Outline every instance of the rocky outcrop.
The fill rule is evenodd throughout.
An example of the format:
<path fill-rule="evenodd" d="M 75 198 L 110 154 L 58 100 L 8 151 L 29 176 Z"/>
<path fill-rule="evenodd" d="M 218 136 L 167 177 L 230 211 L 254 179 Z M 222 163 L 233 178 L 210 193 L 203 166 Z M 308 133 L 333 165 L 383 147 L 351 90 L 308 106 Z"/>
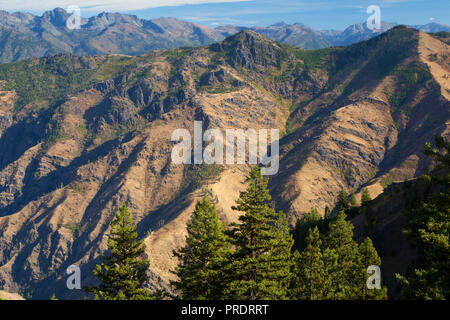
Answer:
<path fill-rule="evenodd" d="M 252 70 L 257 70 L 262 67 L 264 68 L 273 67 L 280 67 L 281 61 L 281 56 L 283 51 L 277 44 L 253 31 L 243 31 L 219 43 L 212 46 L 213 50 L 221 52 L 227 52 L 228 60 L 231 66 L 236 67 L 240 66 Z"/>

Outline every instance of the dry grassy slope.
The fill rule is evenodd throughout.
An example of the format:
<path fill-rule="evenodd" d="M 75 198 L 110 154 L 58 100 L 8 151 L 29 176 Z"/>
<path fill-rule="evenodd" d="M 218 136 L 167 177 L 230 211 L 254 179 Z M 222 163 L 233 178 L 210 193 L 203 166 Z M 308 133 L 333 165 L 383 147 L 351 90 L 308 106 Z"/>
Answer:
<path fill-rule="evenodd" d="M 448 56 L 450 48 L 449 45 L 429 35 L 424 33 L 419 33 L 419 49 L 420 59 L 428 65 L 432 74 L 441 87 L 441 94 L 448 99 L 450 98 L 450 61 Z"/>
<path fill-rule="evenodd" d="M 187 200 L 188 204 L 176 213 L 176 218 L 169 222 L 160 229 L 150 234 L 145 241 L 147 248 L 146 252 L 150 260 L 150 266 L 151 270 L 160 276 L 165 283 L 175 278 L 170 272 L 176 267 L 178 261 L 172 254 L 172 250 L 178 250 L 185 244 L 186 230 L 186 224 L 194 210 L 195 204 L 205 193 L 201 191 L 190 194 Z M 239 197 L 239 192 L 245 190 L 245 176 L 248 171 L 241 167 L 226 169 L 218 179 L 209 183 L 205 187 L 211 198 L 216 199 L 216 207 L 222 221 L 226 223 L 237 222 L 239 213 L 230 209 L 235 204 L 235 200 Z"/>
<path fill-rule="evenodd" d="M 389 130 L 394 126 L 386 106 L 379 104 L 374 104 L 363 102 L 353 103 L 340 108 L 333 112 L 329 120 L 323 123 L 320 134 L 314 138 L 310 152 L 299 169 L 288 177 L 286 186 L 279 195 L 290 202 L 290 212 L 298 214 L 308 212 L 312 207 L 316 207 L 319 211 L 323 212 L 326 205 L 334 204 L 337 190 L 349 188 L 349 184 L 362 184 L 382 160 L 385 150 L 384 143 L 386 138 L 390 134 Z M 346 180 L 345 174 L 351 175 L 351 181 Z"/>
<path fill-rule="evenodd" d="M 16 95 L 10 91 L 0 97 L 0 122 L 5 128 L 0 137 L 0 148 L 15 151 L 0 161 L 0 249 L 0 289 L 17 292 L 20 288 L 33 297 L 48 298 L 53 293 L 61 297 L 80 297 L 80 293 L 67 291 L 65 287 L 65 268 L 74 263 L 81 265 L 85 285 L 91 280 L 90 273 L 105 248 L 110 223 L 120 205 L 126 201 L 148 246 L 147 253 L 150 259 L 149 286 L 153 288 L 166 287 L 171 277 L 169 271 L 176 263 L 170 253 L 184 244 L 185 227 L 196 201 L 206 189 L 218 198 L 218 207 L 223 221 L 236 221 L 237 213 L 229 209 L 243 188 L 246 167 L 227 166 L 219 178 L 188 194 L 179 194 L 184 179 L 183 168 L 170 162 L 172 143 L 168 140 L 175 128 L 186 128 L 193 131 L 193 120 L 203 120 L 205 127 L 234 128 L 279 128 L 284 131 L 287 117 L 302 119 L 303 126 L 282 140 L 282 158 L 280 174 L 272 179 L 271 185 L 274 196 L 292 217 L 298 217 L 312 206 L 322 209 L 326 205 L 332 205 L 339 189 L 354 189 L 370 181 L 376 171 L 383 167 L 386 172 L 401 165 L 410 155 L 420 157 L 421 143 L 448 128 L 440 124 L 423 129 L 420 120 L 436 112 L 440 119 L 448 119 L 444 105 L 449 102 L 431 87 L 423 90 L 423 99 L 417 98 L 418 112 L 408 119 L 391 115 L 391 109 L 385 87 L 395 88 L 397 80 L 393 75 L 362 82 L 360 70 L 369 62 L 350 66 L 352 72 L 340 74 L 333 79 L 340 85 L 327 90 L 328 72 L 320 65 L 311 70 L 302 69 L 302 60 L 283 47 L 252 32 L 245 32 L 212 47 L 156 53 L 134 59 L 138 61 L 133 70 L 115 75 L 105 66 L 100 77 L 103 81 L 65 99 L 52 115 L 50 125 L 62 129 L 52 142 L 20 134 L 28 129 L 22 123 L 31 123 L 35 131 L 43 130 L 46 118 L 39 118 L 31 102 L 12 117 L 12 108 Z M 289 106 L 306 98 L 315 97 L 290 116 Z M 361 82 L 362 86 L 353 92 L 346 92 L 341 85 L 352 81 Z M 10 132 L 17 132 L 15 143 L 19 149 L 11 148 Z M 400 156 L 386 156 L 400 143 Z M 403 147 L 413 140 L 415 145 L 410 149 Z M 298 74 L 290 74 L 299 66 Z"/>
<path fill-rule="evenodd" d="M 449 57 L 450 51 L 450 46 L 443 42 L 425 33 L 420 31 L 418 45 L 419 59 L 427 65 L 433 77 L 439 85 L 440 89 L 440 94 L 442 97 L 444 109 L 437 110 L 439 114 L 443 115 L 444 123 L 439 127 L 435 128 L 434 133 L 443 135 L 448 137 L 450 134 L 450 121 L 448 120 L 449 106 L 448 102 L 450 98 L 450 61 Z M 383 192 L 385 185 L 383 179 L 393 182 L 399 182 L 411 179 L 417 176 L 422 171 L 416 172 L 415 168 L 419 170 L 420 154 L 414 153 L 410 153 L 400 164 L 391 168 L 388 172 L 369 182 L 367 186 L 373 198 L 374 198 Z M 422 137 L 415 143 L 420 146 L 427 140 Z M 429 105 L 424 105 L 425 108 L 433 107 L 430 102 L 426 101 Z M 360 191 L 357 195 L 357 199 L 360 199 Z M 431 110 L 427 110 L 429 113 Z"/>
<path fill-rule="evenodd" d="M 294 217 L 298 217 L 316 206 L 323 214 L 325 206 L 333 206 L 339 190 L 343 189 L 349 192 L 356 191 L 358 200 L 360 196 L 359 189 L 367 185 L 372 197 L 377 197 L 389 183 L 407 180 L 420 175 L 428 164 L 423 154 L 423 146 L 425 142 L 433 140 L 433 136 L 442 134 L 449 137 L 449 76 L 450 50 L 449 46 L 434 38 L 421 32 L 414 32 L 417 52 L 404 60 L 392 71 L 379 78 L 376 77 L 376 70 L 370 69 L 371 59 L 362 62 L 355 70 L 342 79 L 343 83 L 357 83 L 358 91 L 327 92 L 305 105 L 302 112 L 293 112 L 294 119 L 301 119 L 303 126 L 284 140 L 282 144 L 284 155 L 279 175 L 272 178 L 272 189 L 283 209 Z M 423 63 L 432 77 L 430 81 L 420 85 L 408 94 L 406 101 L 396 110 L 390 97 L 397 93 L 396 89 L 401 88 L 399 72 L 409 67 L 412 63 Z M 320 110 L 310 117 L 318 115 L 314 125 L 308 125 L 308 110 Z M 437 55 L 437 59 L 430 60 L 430 55 Z M 369 78 L 370 72 L 375 76 Z"/>

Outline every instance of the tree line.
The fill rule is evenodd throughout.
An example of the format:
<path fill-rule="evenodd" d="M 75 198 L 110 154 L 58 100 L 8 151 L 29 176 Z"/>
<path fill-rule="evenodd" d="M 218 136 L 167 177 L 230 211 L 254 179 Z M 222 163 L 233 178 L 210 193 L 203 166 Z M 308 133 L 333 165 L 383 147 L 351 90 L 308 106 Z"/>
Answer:
<path fill-rule="evenodd" d="M 173 253 L 180 263 L 172 272 L 177 278 L 171 284 L 177 293 L 170 297 L 175 299 L 210 300 L 233 299 L 239 300 L 314 299 L 386 299 L 386 288 L 367 290 L 366 283 L 369 275 L 366 271 L 368 266 L 382 264 L 370 238 L 358 245 L 353 239 L 353 226 L 346 218 L 345 210 L 341 210 L 333 219 L 329 216 L 324 218 L 314 208 L 299 221 L 293 231 L 290 231 L 287 215 L 274 209 L 267 185 L 269 180 L 263 177 L 259 167 L 254 167 L 247 178 L 248 188 L 240 194 L 233 209 L 240 212 L 239 222 L 226 226 L 219 218 L 216 208 L 207 195 L 197 203 L 191 218 L 187 224 L 186 245 Z M 109 255 L 104 257 L 104 262 L 98 265 L 93 272 L 100 282 L 98 286 L 84 288 L 98 299 L 157 299 L 144 286 L 149 262 L 142 258 L 145 248 L 143 242 L 138 240 L 138 235 L 128 210 L 124 204 L 112 224 L 110 237 L 108 241 Z"/>
<path fill-rule="evenodd" d="M 299 221 L 291 233 L 286 215 L 270 206 L 272 200 L 267 187 L 268 180 L 261 176 L 259 167 L 254 167 L 247 179 L 248 189 L 242 193 L 232 209 L 240 212 L 239 222 L 226 226 L 220 222 L 215 207 L 206 195 L 197 205 L 187 229 L 188 233 L 186 246 L 175 253 L 179 260 L 179 266 L 173 271 L 178 279 L 172 283 L 180 299 L 243 299 L 247 300 L 280 299 L 386 299 L 386 288 L 375 290 L 367 290 L 366 283 L 369 276 L 366 271 L 370 265 L 380 265 L 381 261 L 369 237 L 359 245 L 353 240 L 353 226 L 346 218 L 345 210 L 340 210 L 333 219 L 329 216 L 324 218 L 314 208 Z"/>

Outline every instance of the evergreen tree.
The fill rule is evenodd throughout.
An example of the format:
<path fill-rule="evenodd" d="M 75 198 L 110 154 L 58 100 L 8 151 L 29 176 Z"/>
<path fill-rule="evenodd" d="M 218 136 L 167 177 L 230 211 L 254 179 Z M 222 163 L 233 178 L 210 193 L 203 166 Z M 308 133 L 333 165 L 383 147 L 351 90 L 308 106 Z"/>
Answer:
<path fill-rule="evenodd" d="M 367 272 L 367 267 L 374 265 L 381 267 L 381 260 L 370 238 L 367 237 L 359 246 L 357 264 L 357 274 L 355 280 L 356 284 L 359 285 L 359 290 L 356 286 L 355 298 L 361 300 L 382 300 L 387 299 L 387 288 L 383 287 L 380 289 L 367 289 L 367 280 L 370 276 Z"/>
<path fill-rule="evenodd" d="M 211 300 L 223 299 L 226 276 L 224 269 L 226 258 L 229 253 L 229 243 L 224 233 L 224 224 L 220 222 L 219 218 L 214 205 L 210 201 L 206 194 L 202 200 L 197 203 L 192 217 L 187 224 L 187 229 L 188 235 L 186 239 L 186 246 L 178 251 L 174 251 L 174 255 L 179 259 L 179 264 L 173 272 L 178 277 L 177 281 L 170 282 L 180 294 L 182 299 L 200 300 L 204 299 Z"/>
<path fill-rule="evenodd" d="M 327 234 L 329 230 L 329 223 L 331 220 L 331 209 L 327 206 L 325 207 L 324 216 L 320 224 L 319 225 L 319 230 L 321 234 Z"/>
<path fill-rule="evenodd" d="M 327 284 L 324 289 L 323 295 L 324 299 L 337 299 L 338 293 L 338 289 L 335 284 L 337 276 L 335 272 L 339 270 L 338 261 L 338 256 L 335 250 L 323 246 L 322 251 L 322 258 L 324 269 L 327 279 Z"/>
<path fill-rule="evenodd" d="M 320 225 L 322 218 L 316 208 L 312 208 L 308 213 L 304 215 L 301 219 L 297 220 L 295 227 L 293 231 L 293 235 L 294 243 L 293 250 L 297 250 L 300 252 L 304 250 L 306 246 L 306 239 L 308 235 L 310 229 Z"/>
<path fill-rule="evenodd" d="M 355 288 L 356 262 L 358 251 L 358 245 L 353 239 L 353 226 L 350 221 L 346 221 L 346 215 L 343 210 L 337 214 L 336 218 L 329 223 L 329 231 L 324 242 L 327 249 L 333 250 L 337 257 L 337 268 L 334 270 L 329 270 L 333 273 L 332 286 L 332 294 L 331 299 L 352 299 Z"/>
<path fill-rule="evenodd" d="M 350 203 L 350 207 L 353 209 L 357 207 L 357 202 L 356 197 L 354 192 L 352 192 L 351 197 Z"/>
<path fill-rule="evenodd" d="M 296 265 L 294 279 L 294 284 L 292 292 L 292 297 L 295 299 L 308 300 L 316 300 L 323 299 L 327 287 L 331 285 L 331 280 L 330 275 L 326 272 L 324 262 L 322 259 L 321 246 L 318 227 L 314 227 L 314 229 L 309 229 L 309 233 L 306 241 L 307 245 L 304 251 L 295 257 Z"/>
<path fill-rule="evenodd" d="M 362 190 L 361 197 L 361 204 L 362 206 L 366 205 L 370 200 L 371 202 L 371 198 L 369 190 L 367 188 L 363 188 Z"/>
<path fill-rule="evenodd" d="M 344 211 L 346 214 L 349 209 L 348 198 L 348 197 L 347 193 L 343 190 L 341 190 L 338 195 L 337 200 L 336 209 L 337 207 L 337 212 Z"/>
<path fill-rule="evenodd" d="M 150 263 L 140 257 L 144 254 L 145 246 L 142 240 L 138 241 L 138 235 L 130 214 L 125 204 L 124 204 L 111 224 L 111 229 L 108 241 L 109 256 L 103 255 L 104 262 L 96 266 L 93 274 L 100 280 L 101 284 L 96 287 L 85 288 L 86 291 L 95 294 L 96 299 L 109 300 L 140 300 L 153 298 L 150 294 L 148 290 L 144 288 L 144 284 L 147 279 L 146 272 Z"/>
<path fill-rule="evenodd" d="M 284 299 L 287 295 L 287 288 L 291 279 L 290 270 L 292 264 L 291 251 L 293 240 L 289 230 L 287 217 L 284 213 L 276 211 L 267 204 L 272 200 L 267 188 L 268 179 L 262 177 L 260 168 L 254 167 L 247 178 L 248 186 L 247 190 L 241 193 L 233 209 L 243 213 L 239 218 L 240 223 L 231 225 L 232 228 L 229 233 L 235 248 L 231 261 L 231 272 L 232 278 L 228 287 L 228 298 L 249 300 L 262 299 Z"/>
<path fill-rule="evenodd" d="M 326 206 L 324 212 L 324 219 L 325 221 L 330 219 L 331 215 L 331 211 L 329 207 L 330 206 Z"/>
<path fill-rule="evenodd" d="M 450 295 L 450 252 L 449 239 L 450 215 L 450 143 L 442 137 L 435 137 L 435 144 L 438 149 L 433 149 L 430 143 L 425 144 L 425 154 L 432 158 L 436 164 L 436 168 L 432 174 L 424 175 L 423 179 L 431 189 L 431 193 L 428 197 L 418 208 L 414 208 L 406 213 L 408 220 L 408 228 L 406 232 L 419 246 L 419 260 L 414 270 L 406 276 L 396 275 L 402 285 L 402 294 L 405 299 L 448 299 Z"/>

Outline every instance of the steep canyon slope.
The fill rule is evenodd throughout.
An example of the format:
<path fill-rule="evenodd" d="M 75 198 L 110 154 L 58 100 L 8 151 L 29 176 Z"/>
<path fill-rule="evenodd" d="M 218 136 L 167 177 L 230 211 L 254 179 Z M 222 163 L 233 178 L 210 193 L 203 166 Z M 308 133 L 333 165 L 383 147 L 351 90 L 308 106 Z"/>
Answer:
<path fill-rule="evenodd" d="M 392 182 L 406 180 L 421 174 L 428 164 L 422 153 L 423 144 L 437 134 L 448 135 L 450 54 L 448 45 L 424 33 L 403 27 L 397 27 L 373 39 L 347 47 L 307 51 L 272 41 L 253 31 L 243 31 L 221 42 L 204 47 L 159 51 L 136 57 L 112 55 L 79 57 L 64 55 L 28 60 L 0 66 L 0 289 L 20 293 L 29 298 L 48 298 L 53 293 L 61 297 L 82 297 L 83 293 L 66 290 L 65 271 L 70 264 L 81 265 L 84 286 L 91 281 L 90 272 L 105 248 L 110 223 L 120 205 L 126 202 L 146 243 L 150 261 L 149 288 L 168 288 L 169 271 L 175 262 L 170 252 L 183 244 L 186 224 L 196 200 L 206 192 L 212 195 L 224 220 L 234 221 L 238 215 L 229 208 L 244 186 L 247 165 L 175 165 L 171 160 L 171 135 L 174 129 L 187 128 L 192 132 L 194 120 L 203 121 L 204 128 L 279 129 L 283 134 L 280 144 L 281 158 L 279 173 L 270 179 L 271 191 L 279 207 L 289 215 L 292 223 L 313 206 L 323 212 L 324 206 L 333 206 L 337 193 L 342 189 L 353 192 L 368 184 L 373 198 Z"/>

